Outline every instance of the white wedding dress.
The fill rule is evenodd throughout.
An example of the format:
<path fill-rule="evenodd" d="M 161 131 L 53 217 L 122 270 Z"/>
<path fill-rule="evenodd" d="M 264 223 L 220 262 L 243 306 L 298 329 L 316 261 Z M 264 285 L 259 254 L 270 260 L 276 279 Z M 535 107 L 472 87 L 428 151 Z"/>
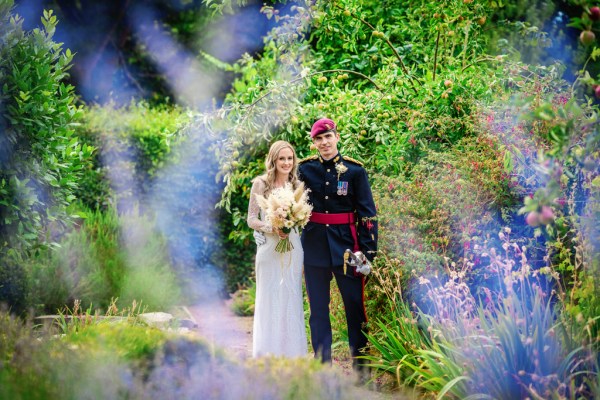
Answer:
<path fill-rule="evenodd" d="M 294 248 L 290 252 L 279 253 L 274 250 L 280 238 L 272 232 L 271 227 L 261 219 L 261 212 L 254 194 L 267 195 L 265 178 L 261 176 L 254 180 L 251 192 L 248 214 L 248 225 L 253 229 L 263 232 L 266 237 L 266 243 L 258 246 L 255 265 L 256 279 L 256 296 L 253 327 L 253 357 L 257 357 L 269 355 L 291 357 L 302 357 L 307 355 L 307 338 L 304 317 L 302 287 L 303 261 L 303 251 L 298 232 L 292 231 L 289 236 L 290 240 Z"/>

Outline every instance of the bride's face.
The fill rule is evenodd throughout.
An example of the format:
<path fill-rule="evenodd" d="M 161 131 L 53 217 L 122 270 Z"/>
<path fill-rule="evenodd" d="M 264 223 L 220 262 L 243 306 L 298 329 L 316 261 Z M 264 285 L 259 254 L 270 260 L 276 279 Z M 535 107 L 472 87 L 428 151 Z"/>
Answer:
<path fill-rule="evenodd" d="M 283 175 L 289 175 L 292 171 L 294 164 L 294 158 L 292 150 L 289 148 L 282 148 L 279 152 L 275 161 L 275 165 L 277 173 Z"/>

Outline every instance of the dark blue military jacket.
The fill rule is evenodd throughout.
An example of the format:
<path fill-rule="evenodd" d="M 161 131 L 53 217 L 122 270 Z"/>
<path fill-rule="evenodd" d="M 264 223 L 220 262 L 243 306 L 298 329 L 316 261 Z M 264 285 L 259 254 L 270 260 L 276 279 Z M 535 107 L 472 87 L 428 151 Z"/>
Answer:
<path fill-rule="evenodd" d="M 369 260 L 373 260 L 377 247 L 377 229 L 376 210 L 366 172 L 360 162 L 338 154 L 334 159 L 326 161 L 319 156 L 312 156 L 299 162 L 299 177 L 310 191 L 309 199 L 313 207 L 313 212 L 324 213 L 355 213 L 356 226 L 359 248 Z M 349 224 L 338 225 L 309 222 L 302 232 L 302 239 L 305 265 L 321 267 L 339 266 L 343 265 L 343 254 L 346 249 L 353 250 L 354 241 Z"/>

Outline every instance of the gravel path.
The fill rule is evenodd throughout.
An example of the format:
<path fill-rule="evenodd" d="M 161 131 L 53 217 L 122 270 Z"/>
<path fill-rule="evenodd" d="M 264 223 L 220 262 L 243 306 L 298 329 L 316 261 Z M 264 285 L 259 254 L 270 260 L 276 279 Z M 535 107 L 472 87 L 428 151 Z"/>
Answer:
<path fill-rule="evenodd" d="M 231 309 L 229 302 L 216 301 L 214 302 L 193 306 L 187 308 L 191 316 L 198 326 L 197 329 L 201 336 L 205 338 L 210 342 L 224 349 L 233 355 L 243 360 L 252 357 L 252 331 L 253 317 L 243 317 L 235 315 Z"/>

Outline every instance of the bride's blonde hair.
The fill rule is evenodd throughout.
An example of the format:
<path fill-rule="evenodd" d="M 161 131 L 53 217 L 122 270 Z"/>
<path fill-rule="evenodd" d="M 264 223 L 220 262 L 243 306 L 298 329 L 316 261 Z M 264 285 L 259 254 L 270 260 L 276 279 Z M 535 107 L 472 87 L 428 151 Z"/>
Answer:
<path fill-rule="evenodd" d="M 265 167 L 266 171 L 265 178 L 267 185 L 267 189 L 271 189 L 274 187 L 276 174 L 276 162 L 281 150 L 287 148 L 291 149 L 293 156 L 293 166 L 288 178 L 294 188 L 296 188 L 298 184 L 297 171 L 298 162 L 296 153 L 294 148 L 288 141 L 278 140 L 271 145 L 269 152 L 265 161 Z"/>

